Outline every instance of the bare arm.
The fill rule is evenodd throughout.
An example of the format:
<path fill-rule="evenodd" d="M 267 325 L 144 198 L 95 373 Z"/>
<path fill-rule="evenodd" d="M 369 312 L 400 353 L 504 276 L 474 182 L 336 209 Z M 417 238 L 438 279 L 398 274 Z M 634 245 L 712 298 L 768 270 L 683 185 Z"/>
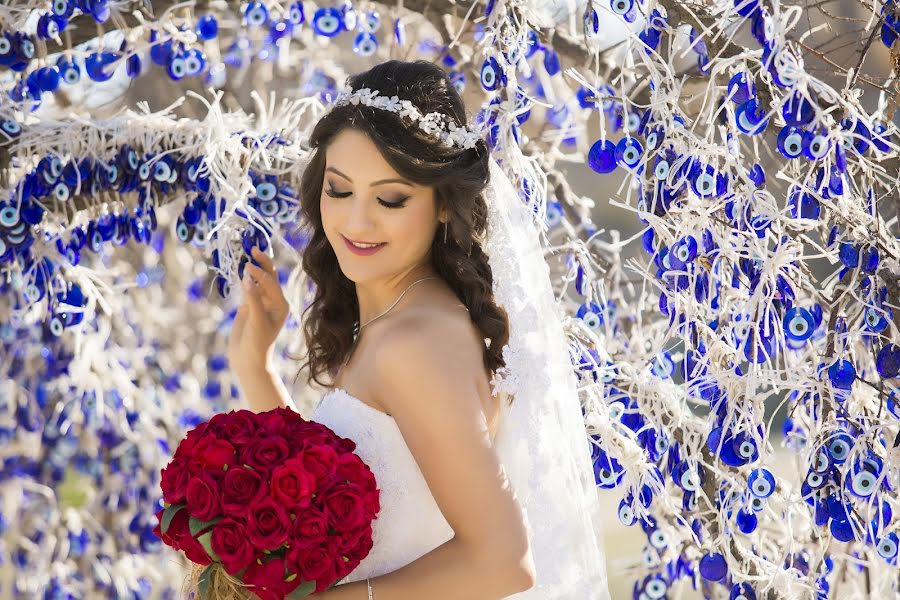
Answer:
<path fill-rule="evenodd" d="M 237 373 L 240 388 L 250 410 L 257 413 L 265 412 L 280 407 L 286 407 L 294 411 L 298 412 L 283 382 L 270 366 L 264 368 L 252 369 Z"/>

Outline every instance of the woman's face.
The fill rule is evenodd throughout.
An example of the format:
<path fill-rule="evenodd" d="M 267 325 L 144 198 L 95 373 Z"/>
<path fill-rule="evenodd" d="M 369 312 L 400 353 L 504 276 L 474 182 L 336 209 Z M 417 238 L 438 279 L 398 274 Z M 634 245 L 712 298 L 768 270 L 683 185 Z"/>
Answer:
<path fill-rule="evenodd" d="M 385 161 L 370 138 L 362 132 L 347 128 L 337 135 L 326 149 L 326 164 L 320 201 L 320 211 L 325 234 L 332 246 L 345 276 L 357 283 L 379 279 L 406 272 L 430 260 L 430 248 L 440 222 L 433 187 L 414 184 L 404 179 Z M 374 251 L 350 249 L 348 240 L 371 244 L 384 244 Z"/>

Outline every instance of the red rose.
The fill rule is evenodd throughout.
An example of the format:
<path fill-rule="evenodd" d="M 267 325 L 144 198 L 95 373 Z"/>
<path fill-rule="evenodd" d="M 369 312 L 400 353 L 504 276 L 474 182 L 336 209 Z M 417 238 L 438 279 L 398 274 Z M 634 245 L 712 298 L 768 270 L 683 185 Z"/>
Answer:
<path fill-rule="evenodd" d="M 372 542 L 372 529 L 371 523 L 341 534 L 341 547 L 344 554 L 351 558 L 356 558 L 360 560 L 365 557 L 369 550 L 362 552 L 361 548 L 368 545 L 371 550 Z"/>
<path fill-rule="evenodd" d="M 287 407 L 279 407 L 269 412 L 278 414 L 283 418 L 286 424 L 298 424 L 300 425 L 310 423 L 297 412 Z"/>
<path fill-rule="evenodd" d="M 274 436 L 280 436 L 285 428 L 285 420 L 281 412 L 270 411 L 256 414 L 259 426 L 259 431 Z"/>
<path fill-rule="evenodd" d="M 197 564 L 208 565 L 213 562 L 202 546 L 191 534 L 189 528 L 189 518 L 187 509 L 181 509 L 176 512 L 165 535 L 161 533 L 162 510 L 156 515 L 160 523 L 153 531 L 167 544 L 184 552 L 188 559 Z"/>
<path fill-rule="evenodd" d="M 187 505 L 190 515 L 203 521 L 209 521 L 222 513 L 218 482 L 208 473 L 202 473 L 198 476 L 191 478 L 187 486 L 186 497 Z"/>
<path fill-rule="evenodd" d="M 316 492 L 316 483 L 315 476 L 304 468 L 303 462 L 298 458 L 288 459 L 284 464 L 274 468 L 271 477 L 271 495 L 274 500 L 288 509 L 309 507 L 311 501 L 311 496 Z"/>
<path fill-rule="evenodd" d="M 257 430 L 256 418 L 256 414 L 251 411 L 244 409 L 223 414 L 219 414 L 214 416 L 210 423 L 211 432 L 216 435 L 219 439 L 223 439 L 235 446 L 247 443 L 255 434 Z"/>
<path fill-rule="evenodd" d="M 294 522 L 290 536 L 292 548 L 307 548 L 320 545 L 325 540 L 328 535 L 328 520 L 325 514 L 315 508 L 312 507 L 300 512 Z"/>
<path fill-rule="evenodd" d="M 354 441 L 348 438 L 337 437 L 333 440 L 331 444 L 334 449 L 340 454 L 351 453 L 355 451 L 356 445 Z"/>
<path fill-rule="evenodd" d="M 371 491 L 375 489 L 376 483 L 375 477 L 368 466 L 356 454 L 350 453 L 340 454 L 336 470 L 336 475 L 363 486 L 367 491 Z"/>
<path fill-rule="evenodd" d="M 310 473 L 315 477 L 317 488 L 321 489 L 324 482 L 335 473 L 338 460 L 338 456 L 334 449 L 327 445 L 323 444 L 304 449 L 298 456 L 302 462 L 306 471 Z"/>
<path fill-rule="evenodd" d="M 241 523 L 230 517 L 225 517 L 212 528 L 211 542 L 212 548 L 219 556 L 226 571 L 230 574 L 235 575 L 241 570 L 255 561 L 256 553 L 255 549 L 249 541 L 245 527 Z"/>
<path fill-rule="evenodd" d="M 175 457 L 167 466 L 161 470 L 161 488 L 164 501 L 170 504 L 178 504 L 184 502 L 187 486 L 190 476 L 188 468 L 188 459 L 185 457 Z"/>
<path fill-rule="evenodd" d="M 363 499 L 364 492 L 355 484 L 342 482 L 336 484 L 324 493 L 322 500 L 327 512 L 330 514 L 329 523 L 340 532 L 345 532 L 357 528 L 365 523 L 367 515 Z"/>
<path fill-rule="evenodd" d="M 196 464 L 207 470 L 221 470 L 224 465 L 232 465 L 236 464 L 236 455 L 234 447 L 227 441 L 218 439 L 215 435 L 209 434 L 198 441 L 193 450 L 193 459 Z"/>
<path fill-rule="evenodd" d="M 287 539 L 292 523 L 287 510 L 270 497 L 265 497 L 251 507 L 248 518 L 247 529 L 250 542 L 260 551 L 268 549 L 273 550 L 281 546 Z"/>
<path fill-rule="evenodd" d="M 288 585 L 284 580 L 286 576 L 286 566 L 283 558 L 275 558 L 261 565 L 256 563 L 250 565 L 243 575 L 243 582 L 254 587 L 249 588 L 252 592 L 259 596 L 261 600 L 283 600 Z"/>
<path fill-rule="evenodd" d="M 256 436 L 247 443 L 242 452 L 241 463 L 257 469 L 267 474 L 276 466 L 282 464 L 289 456 L 290 452 L 286 440 L 279 436 L 269 436 L 259 431 Z"/>
<path fill-rule="evenodd" d="M 315 580 L 329 571 L 332 561 L 331 556 L 327 549 L 320 546 L 314 546 L 305 548 L 293 547 L 288 550 L 287 559 L 292 571 L 298 573 L 300 577 L 305 581 L 310 581 Z"/>
<path fill-rule="evenodd" d="M 268 494 L 269 490 L 261 474 L 255 470 L 240 466 L 236 466 L 225 471 L 222 489 L 222 501 L 225 512 L 231 516 L 246 517 L 251 506 Z"/>
<path fill-rule="evenodd" d="M 191 457 L 196 444 L 203 436 L 208 426 L 208 421 L 200 424 L 192 430 L 188 431 L 180 443 L 174 455 L 174 458 L 187 457 Z"/>
<path fill-rule="evenodd" d="M 380 511 L 380 489 L 376 488 L 373 490 L 368 492 L 363 498 L 364 505 L 370 517 L 374 519 Z"/>

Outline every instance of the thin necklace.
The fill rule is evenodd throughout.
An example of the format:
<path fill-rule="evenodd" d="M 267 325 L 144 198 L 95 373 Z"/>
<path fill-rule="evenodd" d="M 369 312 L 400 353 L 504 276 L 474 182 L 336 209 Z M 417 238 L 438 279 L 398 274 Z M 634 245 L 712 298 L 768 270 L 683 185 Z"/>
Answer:
<path fill-rule="evenodd" d="M 438 277 L 434 276 L 430 276 L 418 280 L 409 285 L 394 302 L 390 307 L 379 315 L 369 320 L 363 324 L 358 327 L 357 331 L 359 330 L 373 321 L 383 316 L 389 312 L 400 300 L 406 292 L 419 282 L 424 281 L 430 279 L 437 279 Z"/>

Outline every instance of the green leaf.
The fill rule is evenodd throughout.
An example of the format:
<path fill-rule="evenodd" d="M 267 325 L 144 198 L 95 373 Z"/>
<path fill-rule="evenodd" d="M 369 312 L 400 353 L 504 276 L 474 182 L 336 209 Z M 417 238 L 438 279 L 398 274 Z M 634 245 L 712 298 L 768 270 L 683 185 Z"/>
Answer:
<path fill-rule="evenodd" d="M 309 581 L 303 583 L 295 589 L 295 590 L 285 597 L 286 600 L 295 600 L 306 597 L 314 592 L 316 588 L 316 584 L 315 581 Z"/>
<path fill-rule="evenodd" d="M 160 522 L 161 531 L 164 535 L 170 526 L 172 520 L 178 511 L 185 507 L 185 503 L 174 505 L 172 505 L 165 509 Z"/>
<path fill-rule="evenodd" d="M 208 598 L 208 591 L 211 580 L 211 571 L 215 564 L 211 564 L 202 572 L 199 578 L 199 589 L 200 599 L 204 600 Z"/>
<path fill-rule="evenodd" d="M 216 523 L 224 517 L 220 516 L 208 521 L 202 521 L 192 516 L 189 521 L 189 527 L 192 535 L 195 536 L 202 531 L 208 528 Z"/>
<path fill-rule="evenodd" d="M 212 548 L 211 543 L 211 538 L 212 532 L 207 532 L 196 538 L 202 546 L 213 561 L 217 562 L 221 562 L 220 558 L 217 554 Z"/>

